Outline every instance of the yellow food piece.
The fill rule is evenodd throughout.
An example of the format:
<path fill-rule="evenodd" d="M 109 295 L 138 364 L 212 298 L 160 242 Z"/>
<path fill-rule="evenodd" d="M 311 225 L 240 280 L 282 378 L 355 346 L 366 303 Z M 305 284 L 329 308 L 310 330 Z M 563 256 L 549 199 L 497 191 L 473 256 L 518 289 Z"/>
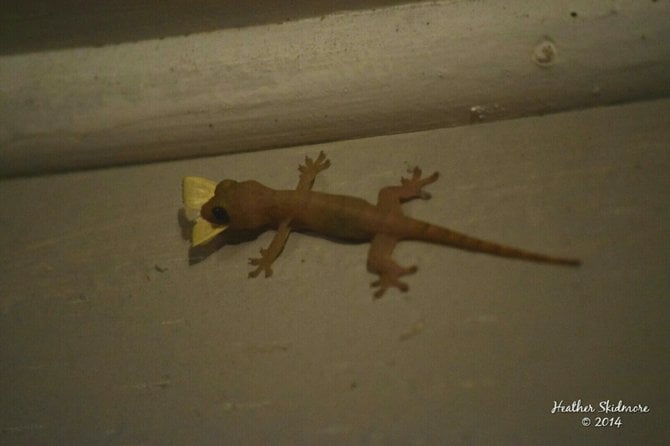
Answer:
<path fill-rule="evenodd" d="M 192 176 L 183 177 L 182 188 L 182 197 L 186 215 L 190 220 L 195 221 L 192 232 L 192 246 L 197 246 L 207 242 L 226 229 L 228 225 L 215 225 L 204 219 L 200 215 L 201 207 L 214 196 L 217 183 L 211 180 L 205 178 Z"/>

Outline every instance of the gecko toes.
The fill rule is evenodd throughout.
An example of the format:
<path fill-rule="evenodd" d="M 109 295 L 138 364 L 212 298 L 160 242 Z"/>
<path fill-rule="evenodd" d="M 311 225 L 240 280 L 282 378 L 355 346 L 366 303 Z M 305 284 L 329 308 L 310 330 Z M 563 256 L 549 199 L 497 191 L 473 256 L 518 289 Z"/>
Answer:
<path fill-rule="evenodd" d="M 303 165 L 299 165 L 298 170 L 304 174 L 315 175 L 322 171 L 326 169 L 330 166 L 330 160 L 326 159 L 326 155 L 325 155 L 322 150 L 316 160 L 313 159 L 307 156 L 305 157 L 305 161 Z"/>
<path fill-rule="evenodd" d="M 427 185 L 436 181 L 439 176 L 438 172 L 434 172 L 431 176 L 421 179 L 422 172 L 420 168 L 416 167 L 413 170 L 411 169 L 407 171 L 413 174 L 410 178 L 401 177 L 401 185 L 404 190 L 404 194 L 400 198 L 402 199 L 419 198 L 424 200 L 432 197 L 428 192 L 423 191 L 422 188 Z"/>
<path fill-rule="evenodd" d="M 248 275 L 249 278 L 254 278 L 258 276 L 262 270 L 266 278 L 271 276 L 274 273 L 271 267 L 271 263 L 268 263 L 266 259 L 263 257 L 261 258 L 249 258 L 249 264 L 258 267 L 254 270 L 249 272 Z"/>
<path fill-rule="evenodd" d="M 262 270 L 264 273 L 264 277 L 270 277 L 273 273 L 272 269 L 268 267 L 262 265 L 260 266 L 254 270 L 249 272 L 248 275 L 249 278 L 253 278 L 257 277 L 260 273 Z"/>
<path fill-rule="evenodd" d="M 398 289 L 403 292 L 407 292 L 409 290 L 409 286 L 404 282 L 398 280 L 399 275 L 382 274 L 379 279 L 371 283 L 371 287 L 380 287 L 374 294 L 374 298 L 380 298 L 385 293 L 388 288 L 393 287 Z M 412 273 L 416 271 L 416 267 L 413 267 L 406 270 L 403 274 L 408 274 Z"/>

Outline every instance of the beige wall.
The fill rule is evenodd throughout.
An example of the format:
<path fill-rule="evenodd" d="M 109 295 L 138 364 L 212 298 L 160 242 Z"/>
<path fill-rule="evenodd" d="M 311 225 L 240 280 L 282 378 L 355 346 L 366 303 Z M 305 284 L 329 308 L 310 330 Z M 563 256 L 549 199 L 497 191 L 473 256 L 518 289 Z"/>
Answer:
<path fill-rule="evenodd" d="M 236 155 L 0 181 L 0 444 L 65 444 L 659 444 L 670 436 L 668 421 L 668 258 L 670 101 L 666 100 L 465 127 Z M 321 150 L 327 151 L 333 166 L 316 180 L 315 190 L 352 194 L 373 200 L 379 187 L 396 183 L 407 167 L 417 165 L 443 175 L 430 189 L 432 200 L 405 204 L 406 213 L 478 236 L 538 251 L 581 257 L 584 266 L 576 270 L 512 261 L 417 243 L 401 243 L 394 254 L 400 263 L 419 265 L 406 295 L 392 290 L 381 300 L 372 300 L 365 264 L 367 245 L 344 244 L 293 233 L 270 279 L 247 279 L 247 260 L 270 242 L 270 232 L 248 243 L 221 246 L 191 258 L 179 224 L 180 180 L 183 175 L 259 180 L 278 189 L 295 185 L 297 163 Z M 649 405 L 649 414 L 621 414 L 622 428 L 582 428 L 580 414 L 550 414 L 554 402 L 580 400 L 586 405 L 608 400 Z"/>

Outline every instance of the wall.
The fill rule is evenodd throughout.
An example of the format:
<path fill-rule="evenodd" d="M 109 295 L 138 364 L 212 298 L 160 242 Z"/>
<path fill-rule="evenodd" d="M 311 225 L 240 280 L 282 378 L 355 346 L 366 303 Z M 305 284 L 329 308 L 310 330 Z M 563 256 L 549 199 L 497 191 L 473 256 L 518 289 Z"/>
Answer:
<path fill-rule="evenodd" d="M 0 204 L 0 444 L 662 444 L 670 435 L 668 417 L 669 257 L 668 220 L 670 101 L 666 100 L 479 125 L 262 152 L 0 181 Z M 547 253 L 582 258 L 579 269 L 525 263 L 412 242 L 398 244 L 394 257 L 403 265 L 419 265 L 406 294 L 394 290 L 374 301 L 365 262 L 368 244 L 342 244 L 305 234 L 293 233 L 270 278 L 247 279 L 248 262 L 273 236 L 268 232 L 251 241 L 189 252 L 186 228 L 179 216 L 182 175 L 259 180 L 275 188 L 295 186 L 298 163 L 324 149 L 334 164 L 316 180 L 315 190 L 352 194 L 374 201 L 378 188 L 396 183 L 407 168 L 419 164 L 427 172 L 440 171 L 441 180 L 428 187 L 433 199 L 404 205 L 406 213 L 492 240 Z M 621 414 L 622 428 L 582 427 L 583 414 L 550 414 L 555 402 L 594 404 L 607 400 L 650 406 L 649 414 Z"/>

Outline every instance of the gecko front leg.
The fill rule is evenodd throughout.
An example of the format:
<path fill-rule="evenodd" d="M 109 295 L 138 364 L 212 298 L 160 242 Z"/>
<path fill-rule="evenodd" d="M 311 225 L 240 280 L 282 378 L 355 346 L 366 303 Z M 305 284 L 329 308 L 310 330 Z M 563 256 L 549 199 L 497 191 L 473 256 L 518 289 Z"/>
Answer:
<path fill-rule="evenodd" d="M 248 263 L 258 267 L 247 275 L 250 277 L 257 277 L 262 271 L 266 277 L 270 277 L 273 272 L 271 267 L 273 263 L 283 250 L 291 230 L 290 226 L 291 218 L 288 218 L 280 222 L 276 233 L 268 247 L 260 249 L 261 257 L 257 258 L 250 258 Z M 317 174 L 329 167 L 330 163 L 325 154 L 321 151 L 315 162 L 311 157 L 305 157 L 305 165 L 300 165 L 298 169 L 301 173 L 296 190 L 299 193 L 308 193 L 311 189 Z"/>
<path fill-rule="evenodd" d="M 279 256 L 284 247 L 290 232 L 290 220 L 288 219 L 281 222 L 276 233 L 267 249 L 263 248 L 260 249 L 261 257 L 257 258 L 250 258 L 249 263 L 258 267 L 247 275 L 251 278 L 258 276 L 261 271 L 264 271 L 265 277 L 269 277 L 272 275 L 273 271 L 271 267 L 276 258 Z"/>
<path fill-rule="evenodd" d="M 326 169 L 330 166 L 330 162 L 326 157 L 323 151 L 321 151 L 315 162 L 310 157 L 305 157 L 305 164 L 299 166 L 298 170 L 301 172 L 299 182 L 296 188 L 297 192 L 305 192 L 311 190 L 316 176 L 322 171 Z"/>

